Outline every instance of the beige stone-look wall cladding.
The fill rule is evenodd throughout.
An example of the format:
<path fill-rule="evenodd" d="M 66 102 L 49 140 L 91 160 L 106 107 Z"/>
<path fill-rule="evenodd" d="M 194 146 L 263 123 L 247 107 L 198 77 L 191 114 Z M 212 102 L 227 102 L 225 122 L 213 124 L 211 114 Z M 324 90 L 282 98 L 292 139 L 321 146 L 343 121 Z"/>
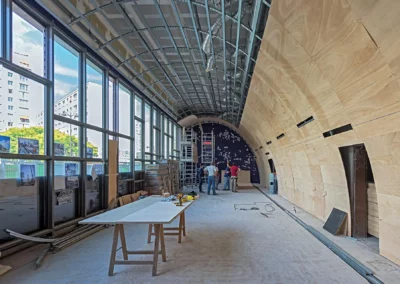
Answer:
<path fill-rule="evenodd" d="M 345 173 L 338 147 L 364 143 L 370 159 L 375 180 L 379 211 L 379 233 L 381 254 L 400 265 L 400 29 L 400 0 L 281 0 L 273 1 L 240 127 L 254 144 L 255 149 L 263 145 L 263 152 L 269 152 L 276 165 L 280 194 L 322 220 L 326 220 L 333 207 L 350 212 L 349 198 Z M 353 130 L 324 139 L 322 133 L 351 122 Z M 310 116 L 314 117 L 314 121 L 301 128 L 297 128 L 297 124 Z M 259 155 L 263 164 L 267 165 L 267 156 Z M 286 135 L 281 139 L 275 138 L 282 133 Z M 267 146 L 265 142 L 271 140 L 272 144 Z"/>

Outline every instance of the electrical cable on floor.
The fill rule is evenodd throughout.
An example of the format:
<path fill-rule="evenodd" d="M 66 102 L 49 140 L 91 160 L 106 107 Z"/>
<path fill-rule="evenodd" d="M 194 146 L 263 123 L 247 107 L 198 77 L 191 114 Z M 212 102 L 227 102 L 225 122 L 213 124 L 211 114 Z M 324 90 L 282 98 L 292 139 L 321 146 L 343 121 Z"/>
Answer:
<path fill-rule="evenodd" d="M 351 267 L 369 282 L 375 284 L 383 284 L 383 282 L 373 274 L 373 271 L 359 261 L 337 245 L 313 227 L 308 225 L 296 216 L 282 206 L 274 200 L 259 188 L 253 184 L 258 190 L 275 204 L 304 228 L 328 248 L 338 256 Z"/>
<path fill-rule="evenodd" d="M 275 207 L 273 207 L 272 203 L 269 202 L 265 204 L 265 210 L 268 212 L 266 213 L 271 213 L 275 211 Z M 267 207 L 270 207 L 270 209 L 267 209 Z"/>

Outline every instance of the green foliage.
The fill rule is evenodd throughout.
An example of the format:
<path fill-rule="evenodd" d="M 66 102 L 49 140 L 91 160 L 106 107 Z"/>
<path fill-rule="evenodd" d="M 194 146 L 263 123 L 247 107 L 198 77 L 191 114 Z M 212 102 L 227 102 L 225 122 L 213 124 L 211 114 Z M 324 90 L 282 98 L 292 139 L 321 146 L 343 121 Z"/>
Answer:
<path fill-rule="evenodd" d="M 23 138 L 34 139 L 39 141 L 39 154 L 44 155 L 44 131 L 43 127 L 33 126 L 34 127 L 18 128 L 11 128 L 4 132 L 1 132 L 0 135 L 10 137 L 10 153 L 18 153 L 18 138 Z M 57 143 L 64 144 L 65 155 L 70 157 L 72 149 L 72 156 L 79 156 L 79 142 L 78 137 L 69 135 L 65 133 L 55 129 L 54 134 L 54 142 Z M 97 157 L 98 153 L 98 147 L 87 141 L 87 147 L 93 148 L 93 157 Z"/>

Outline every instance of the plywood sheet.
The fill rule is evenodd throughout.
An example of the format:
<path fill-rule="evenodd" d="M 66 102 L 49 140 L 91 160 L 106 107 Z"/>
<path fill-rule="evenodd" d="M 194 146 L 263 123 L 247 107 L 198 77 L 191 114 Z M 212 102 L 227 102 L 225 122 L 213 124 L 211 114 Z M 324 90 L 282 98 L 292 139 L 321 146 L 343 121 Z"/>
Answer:
<path fill-rule="evenodd" d="M 368 216 L 368 233 L 371 235 L 377 237 L 375 238 L 379 238 L 379 218 L 374 217 L 370 216 Z"/>
<path fill-rule="evenodd" d="M 350 209 L 347 184 L 339 147 L 365 143 L 370 160 L 376 185 L 376 195 L 369 190 L 370 224 L 370 233 L 380 237 L 381 254 L 400 264 L 400 231 L 399 227 L 400 207 L 400 123 L 400 39 L 400 2 L 395 0 L 349 0 L 343 1 L 321 0 L 281 0 L 273 2 L 240 127 L 251 133 L 254 149 L 265 145 L 265 141 L 273 140 L 268 150 L 275 159 L 280 188 L 279 192 L 291 201 L 320 218 L 325 220 L 334 206 L 346 212 Z M 327 138 L 322 138 L 322 132 L 351 123 L 353 130 Z M 315 120 L 304 128 L 298 129 L 295 125 L 312 114 Z M 286 137 L 278 142 L 275 137 L 284 132 Z M 267 157 L 259 156 L 263 164 L 268 165 Z M 377 215 L 381 223 L 377 225 Z"/>
<path fill-rule="evenodd" d="M 118 176 L 117 177 L 118 171 L 118 141 L 113 140 L 109 140 L 108 153 L 108 203 L 112 202 L 113 200 L 117 198 Z"/>

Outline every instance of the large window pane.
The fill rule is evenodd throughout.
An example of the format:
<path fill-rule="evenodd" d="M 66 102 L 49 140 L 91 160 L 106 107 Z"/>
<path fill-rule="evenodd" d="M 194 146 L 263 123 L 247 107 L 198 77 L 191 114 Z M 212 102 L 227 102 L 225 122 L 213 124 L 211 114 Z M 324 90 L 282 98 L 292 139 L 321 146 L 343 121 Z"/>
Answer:
<path fill-rule="evenodd" d="M 100 132 L 89 129 L 87 129 L 87 134 L 86 153 L 86 157 L 89 158 L 102 158 L 103 156 L 103 134 Z"/>
<path fill-rule="evenodd" d="M 54 220 L 56 224 L 64 222 L 73 219 L 77 217 L 78 193 L 81 187 L 80 180 L 80 163 L 76 162 L 64 161 L 55 161 L 54 166 Z"/>
<path fill-rule="evenodd" d="M 172 137 L 170 137 L 169 140 L 169 154 L 168 159 L 173 158 L 171 157 L 169 156 L 174 156 L 173 145 L 172 141 Z"/>
<path fill-rule="evenodd" d="M 29 233 L 41 229 L 39 216 L 42 209 L 41 202 L 40 193 L 45 191 L 44 187 L 45 161 L 25 160 L 0 159 L 0 238 L 0 243 L 9 240 L 9 235 L 3 231 L 9 229 L 22 233 Z"/>
<path fill-rule="evenodd" d="M 135 171 L 138 171 L 143 169 L 143 162 L 139 161 L 135 161 Z"/>
<path fill-rule="evenodd" d="M 102 70 L 97 66 L 89 60 L 87 60 L 86 67 L 87 76 L 86 77 L 87 82 L 86 91 L 86 117 L 87 123 L 95 126 L 102 127 L 103 117 L 102 118 L 103 110 L 103 102 L 102 98 L 103 94 L 103 87 L 102 89 L 103 79 Z"/>
<path fill-rule="evenodd" d="M 141 98 L 140 98 L 136 96 L 135 97 L 135 116 L 140 117 L 138 118 L 142 118 L 142 102 Z"/>
<path fill-rule="evenodd" d="M 108 119 L 109 123 L 108 128 L 110 130 L 114 130 L 114 80 L 115 79 L 111 78 L 109 80 L 109 89 L 108 108 L 108 112 L 109 110 Z"/>
<path fill-rule="evenodd" d="M 104 192 L 104 163 L 90 163 L 90 161 L 87 165 L 87 175 L 85 191 L 86 195 L 86 212 L 89 214 L 97 211 L 102 209 L 102 204 L 101 206 L 102 198 L 102 192 Z"/>
<path fill-rule="evenodd" d="M 0 152 L 6 153 L 37 154 L 44 154 L 44 89 L 43 85 L 28 79 L 15 72 L 9 70 L 0 65 L 0 83 L 3 82 L 3 86 L 0 89 Z M 28 86 L 27 90 L 20 90 L 19 85 L 22 79 L 25 85 Z M 12 86 L 4 85 L 7 80 L 15 82 Z"/>
<path fill-rule="evenodd" d="M 55 120 L 54 123 L 54 148 L 55 156 L 63 156 L 80 157 L 80 138 L 79 140 L 80 127 L 76 125 Z"/>
<path fill-rule="evenodd" d="M 145 152 L 150 152 L 151 143 L 150 138 L 151 134 L 150 133 L 151 129 L 150 118 L 150 106 L 146 104 L 145 107 Z"/>
<path fill-rule="evenodd" d="M 129 172 L 131 171 L 131 167 L 130 163 L 131 159 L 130 158 L 131 154 L 130 147 L 131 140 L 122 138 L 119 138 L 119 172 Z"/>
<path fill-rule="evenodd" d="M 164 135 L 163 134 L 164 138 L 164 158 L 168 159 L 169 154 L 168 149 L 169 149 L 168 144 L 168 136 Z"/>
<path fill-rule="evenodd" d="M 119 103 L 118 113 L 119 117 L 119 133 L 125 134 L 126 135 L 131 136 L 131 131 L 130 131 L 132 116 L 130 112 L 131 98 L 130 92 L 124 86 L 120 85 L 119 88 L 119 99 L 118 97 Z"/>
<path fill-rule="evenodd" d="M 13 7 L 12 20 L 12 48 L 13 52 L 12 56 L 12 60 L 15 64 L 23 67 L 41 76 L 44 76 L 44 28 L 36 21 L 16 5 L 13 2 L 12 9 Z"/>
<path fill-rule="evenodd" d="M 135 120 L 135 159 L 143 159 L 142 140 L 143 142 L 142 129 L 142 123 L 139 121 Z"/>
<path fill-rule="evenodd" d="M 54 113 L 61 116 L 76 120 L 79 120 L 79 108 L 78 75 L 79 53 L 61 39 L 56 36 L 54 46 L 54 78 L 55 98 Z"/>
<path fill-rule="evenodd" d="M 169 133 L 168 126 L 168 120 L 165 116 L 164 119 L 164 131 L 165 133 Z"/>
<path fill-rule="evenodd" d="M 155 109 L 153 109 L 153 125 L 155 126 L 159 126 L 159 124 L 158 111 Z"/>
<path fill-rule="evenodd" d="M 180 150 L 178 149 L 177 148 L 177 134 L 178 136 L 177 132 L 177 128 L 178 129 L 176 125 L 174 125 L 173 130 L 174 128 L 173 133 L 174 136 L 173 143 L 174 141 L 173 145 L 174 143 L 173 148 L 175 150 Z"/>
<path fill-rule="evenodd" d="M 159 130 L 158 130 L 154 128 L 153 129 L 153 149 L 152 153 L 157 154 L 159 153 L 159 140 L 160 134 Z M 156 160 L 158 158 L 157 156 Z"/>

